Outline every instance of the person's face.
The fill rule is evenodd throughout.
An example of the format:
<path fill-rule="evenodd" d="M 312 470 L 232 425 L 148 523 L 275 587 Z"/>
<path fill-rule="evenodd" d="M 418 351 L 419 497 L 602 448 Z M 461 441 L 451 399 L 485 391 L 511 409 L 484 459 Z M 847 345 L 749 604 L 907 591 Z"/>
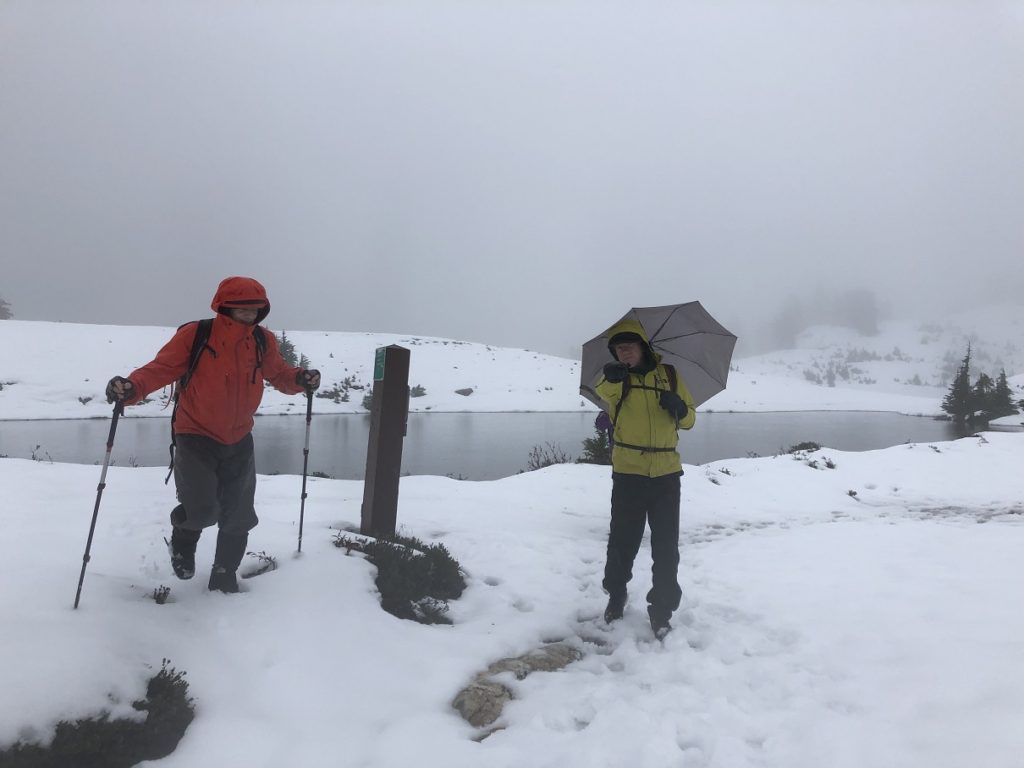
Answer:
<path fill-rule="evenodd" d="M 259 312 L 259 308 L 229 308 L 229 316 L 235 321 L 245 325 L 253 325 L 256 321 Z"/>
<path fill-rule="evenodd" d="M 642 349 L 639 342 L 623 342 L 614 345 L 614 350 L 618 360 L 630 367 L 634 367 L 642 361 L 643 357 Z"/>

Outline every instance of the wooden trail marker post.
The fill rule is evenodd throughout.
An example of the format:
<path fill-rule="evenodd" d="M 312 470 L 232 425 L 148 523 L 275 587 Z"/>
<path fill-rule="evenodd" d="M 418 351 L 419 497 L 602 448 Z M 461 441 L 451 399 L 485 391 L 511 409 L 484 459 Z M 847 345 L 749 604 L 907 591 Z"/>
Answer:
<path fill-rule="evenodd" d="M 376 350 L 369 436 L 360 529 L 361 534 L 379 537 L 396 533 L 397 511 L 403 442 L 407 426 L 409 406 L 409 390 L 408 383 L 410 351 L 400 346 L 390 345 Z"/>

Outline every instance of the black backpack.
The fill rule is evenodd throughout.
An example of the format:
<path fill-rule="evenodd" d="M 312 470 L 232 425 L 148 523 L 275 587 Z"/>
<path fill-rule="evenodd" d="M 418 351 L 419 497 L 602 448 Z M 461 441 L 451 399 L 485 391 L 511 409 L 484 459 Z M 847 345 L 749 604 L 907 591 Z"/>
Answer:
<path fill-rule="evenodd" d="M 208 343 L 210 337 L 214 319 L 207 318 L 197 321 L 191 321 L 178 327 L 179 331 L 194 322 L 197 327 L 190 353 L 188 366 L 186 371 L 172 387 L 172 393 L 173 407 L 171 419 L 171 442 L 169 446 L 170 459 L 168 476 L 164 479 L 166 485 L 169 481 L 170 477 L 173 472 L 176 443 L 174 428 L 180 395 L 188 385 L 205 349 L 215 358 L 218 354 Z M 264 329 L 257 324 L 252 332 L 256 343 L 257 361 L 253 373 L 253 381 L 255 381 L 256 373 L 262 366 L 262 361 L 267 348 L 267 342 Z"/>

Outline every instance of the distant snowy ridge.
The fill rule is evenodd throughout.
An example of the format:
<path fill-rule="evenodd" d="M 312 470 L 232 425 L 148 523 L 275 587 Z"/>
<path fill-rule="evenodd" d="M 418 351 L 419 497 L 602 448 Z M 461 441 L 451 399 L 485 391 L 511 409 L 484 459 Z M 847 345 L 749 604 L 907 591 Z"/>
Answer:
<path fill-rule="evenodd" d="M 798 339 L 797 348 L 735 360 L 726 389 L 701 408 L 709 411 L 863 410 L 939 416 L 945 390 L 970 341 L 975 367 L 994 376 L 1004 367 L 1017 394 L 1024 398 L 1024 306 L 1003 306 L 952 316 L 940 322 L 888 322 L 872 337 L 844 328 L 819 326 L 806 330 Z M 333 391 L 337 397 L 315 397 L 316 413 L 364 413 L 363 398 L 371 389 L 376 348 L 397 343 L 411 351 L 409 384 L 423 394 L 410 399 L 411 412 L 545 412 L 594 410 L 579 394 L 579 361 L 535 352 L 448 339 L 403 334 L 287 331 L 287 339 L 324 375 L 321 396 Z M 166 327 L 93 325 L 9 320 L 0 323 L 0 420 L 105 417 L 111 409 L 102 396 L 106 381 L 113 375 L 124 375 L 149 361 L 175 331 Z M 259 414 L 304 413 L 302 396 L 286 396 L 268 388 Z M 128 411 L 132 416 L 169 416 L 166 390 Z"/>
<path fill-rule="evenodd" d="M 1024 397 L 1024 306 L 1004 305 L 952 315 L 941 321 L 916 322 L 894 321 L 881 323 L 878 334 L 867 336 L 845 327 L 817 326 L 805 330 L 797 339 L 797 348 L 772 352 L 735 361 L 727 391 L 708 404 L 709 409 L 734 411 L 839 409 L 895 411 L 913 415 L 940 415 L 942 400 L 970 342 L 972 351 L 971 381 L 982 371 L 995 378 L 1004 368 L 1017 397 Z"/>
<path fill-rule="evenodd" d="M 314 408 L 317 413 L 364 413 L 363 396 L 372 390 L 375 349 L 394 344 L 410 349 L 409 387 L 423 388 L 424 395 L 410 398 L 410 411 L 573 411 L 594 409 L 578 395 L 579 362 L 535 352 L 453 340 L 401 334 L 299 331 L 285 331 L 298 355 L 305 355 L 322 374 L 321 396 L 336 390 L 338 402 L 328 397 L 315 397 Z M 92 325 L 8 320 L 0 323 L 0 349 L 4 350 L 0 370 L 0 419 L 85 418 L 109 415 L 110 409 L 103 396 L 106 383 L 113 375 L 125 375 L 151 360 L 176 329 L 163 327 Z M 304 397 L 284 395 L 268 387 L 259 414 L 305 413 Z M 166 391 L 157 391 L 150 402 L 130 407 L 132 416 L 170 416 Z"/>

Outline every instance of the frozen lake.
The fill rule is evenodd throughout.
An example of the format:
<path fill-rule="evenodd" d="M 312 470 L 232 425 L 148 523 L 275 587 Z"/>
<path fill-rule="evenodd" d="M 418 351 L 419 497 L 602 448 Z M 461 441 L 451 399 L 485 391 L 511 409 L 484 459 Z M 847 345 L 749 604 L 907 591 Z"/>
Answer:
<path fill-rule="evenodd" d="M 450 413 L 410 414 L 404 447 L 402 474 L 448 475 L 471 480 L 497 479 L 526 469 L 532 447 L 552 443 L 575 459 L 582 451 L 582 439 L 593 436 L 594 413 Z M 684 464 L 700 464 L 726 458 L 776 454 L 799 442 L 813 441 L 830 448 L 851 451 L 869 450 L 905 443 L 949 440 L 959 436 L 951 422 L 879 412 L 818 412 L 728 413 L 700 413 L 694 430 L 680 433 L 680 451 Z M 0 455 L 94 465 L 102 462 L 110 419 L 0 421 Z M 311 430 L 309 470 L 344 479 L 360 479 L 364 476 L 370 415 L 314 415 Z M 268 416 L 257 418 L 254 431 L 258 472 L 265 474 L 302 474 L 305 416 Z M 168 464 L 169 419 L 121 417 L 111 458 L 115 465 L 159 466 Z"/>

